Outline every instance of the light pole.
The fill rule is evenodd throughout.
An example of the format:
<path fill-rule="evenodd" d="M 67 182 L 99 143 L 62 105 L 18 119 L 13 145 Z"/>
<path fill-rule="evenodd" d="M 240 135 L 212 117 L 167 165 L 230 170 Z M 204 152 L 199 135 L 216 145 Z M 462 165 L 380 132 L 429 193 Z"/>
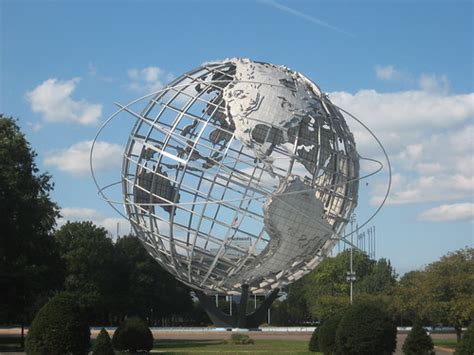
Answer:
<path fill-rule="evenodd" d="M 353 270 L 353 241 L 354 225 L 356 218 L 355 212 L 351 217 L 350 219 L 351 225 L 351 238 L 350 259 L 350 270 L 347 274 L 346 280 L 351 283 L 350 284 L 350 304 L 354 303 L 353 302 L 353 282 L 354 282 L 356 278 L 355 273 Z"/>

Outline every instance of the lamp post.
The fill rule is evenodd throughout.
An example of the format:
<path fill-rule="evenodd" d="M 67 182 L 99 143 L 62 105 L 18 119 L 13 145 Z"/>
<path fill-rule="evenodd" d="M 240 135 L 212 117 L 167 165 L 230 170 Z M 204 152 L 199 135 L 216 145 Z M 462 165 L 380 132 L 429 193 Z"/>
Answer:
<path fill-rule="evenodd" d="M 351 217 L 350 219 L 351 225 L 351 238 L 350 259 L 350 270 L 347 274 L 346 280 L 351 283 L 350 284 L 350 304 L 354 303 L 353 302 L 353 283 L 356 279 L 355 273 L 353 270 L 353 241 L 354 225 L 356 218 L 355 212 Z"/>

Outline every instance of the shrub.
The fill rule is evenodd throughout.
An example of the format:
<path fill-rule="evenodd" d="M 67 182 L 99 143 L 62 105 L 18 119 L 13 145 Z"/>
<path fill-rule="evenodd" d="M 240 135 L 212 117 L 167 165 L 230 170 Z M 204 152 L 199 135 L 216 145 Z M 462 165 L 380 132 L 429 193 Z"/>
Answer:
<path fill-rule="evenodd" d="M 433 349 L 433 343 L 431 337 L 427 334 L 425 330 L 422 326 L 421 322 L 417 321 L 412 328 L 408 335 L 402 348 L 404 354 L 409 355 L 430 355 L 434 354 Z"/>
<path fill-rule="evenodd" d="M 308 350 L 311 352 L 319 352 L 320 350 L 318 340 L 319 336 L 318 335 L 320 327 L 316 327 L 312 334 L 308 347 Z"/>
<path fill-rule="evenodd" d="M 36 355 L 58 355 L 71 354 L 73 355 L 86 354 L 90 346 L 90 331 L 85 316 L 76 301 L 73 295 L 68 293 L 60 293 L 54 297 L 39 310 L 32 323 L 26 339 L 26 350 L 27 354 Z"/>
<path fill-rule="evenodd" d="M 121 324 L 116 330 L 113 336 L 112 341 L 114 349 L 120 351 L 130 351 L 128 352 L 144 351 L 149 352 L 153 347 L 153 336 L 150 330 L 147 326 L 144 321 L 137 317 L 131 317 Z"/>
<path fill-rule="evenodd" d="M 318 342 L 320 351 L 326 354 L 336 354 L 336 331 L 341 320 L 343 316 L 343 313 L 337 313 L 325 321 L 321 326 L 318 335 Z"/>
<path fill-rule="evenodd" d="M 247 335 L 236 333 L 231 335 L 230 343 L 233 344 L 239 344 L 243 345 L 254 344 L 254 340 Z"/>
<path fill-rule="evenodd" d="M 358 354 L 356 355 L 391 354 L 396 350 L 396 339 L 397 331 L 396 326 L 387 314 L 380 308 L 369 303 L 360 303 L 352 306 L 346 311 L 339 324 L 336 334 L 336 347 L 338 352 L 347 355 Z"/>
<path fill-rule="evenodd" d="M 463 336 L 461 340 L 456 348 L 456 350 L 455 354 L 458 355 L 470 355 L 474 354 L 474 322 L 472 322 L 469 326 L 466 332 Z"/>
<path fill-rule="evenodd" d="M 93 351 L 93 355 L 114 355 L 114 351 L 112 345 L 111 339 L 107 331 L 103 328 L 102 328 L 95 342 L 94 341 Z"/>

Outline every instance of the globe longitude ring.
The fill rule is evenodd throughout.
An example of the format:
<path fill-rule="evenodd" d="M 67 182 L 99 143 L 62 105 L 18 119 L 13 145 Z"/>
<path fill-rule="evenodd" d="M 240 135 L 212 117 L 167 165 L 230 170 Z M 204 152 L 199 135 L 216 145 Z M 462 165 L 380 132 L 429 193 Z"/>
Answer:
<path fill-rule="evenodd" d="M 285 67 L 243 59 L 229 59 L 224 61 L 207 63 L 177 78 L 163 89 L 123 106 L 103 124 L 94 141 L 108 123 L 120 113 L 131 115 L 136 120 L 124 152 L 121 181 L 125 213 L 119 210 L 103 191 L 117 183 L 99 186 L 92 167 L 93 146 L 91 150 L 91 170 L 100 194 L 115 210 L 128 219 L 148 252 L 167 270 L 186 285 L 211 293 L 239 294 L 242 285 L 248 285 L 252 293 L 263 294 L 292 282 L 309 272 L 332 250 L 357 205 L 359 180 L 377 173 L 383 166 L 364 176 L 359 177 L 359 157 L 354 139 L 341 112 L 346 113 L 366 128 L 385 152 L 377 137 L 357 118 L 332 104 L 314 83 L 304 76 Z M 145 99 L 149 100 L 139 114 L 130 107 Z"/>

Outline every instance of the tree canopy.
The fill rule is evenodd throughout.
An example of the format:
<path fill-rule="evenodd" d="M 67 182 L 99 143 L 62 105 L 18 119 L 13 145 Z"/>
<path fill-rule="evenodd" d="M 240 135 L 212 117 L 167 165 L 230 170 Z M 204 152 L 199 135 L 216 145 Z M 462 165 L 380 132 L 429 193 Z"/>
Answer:
<path fill-rule="evenodd" d="M 159 266 L 157 262 L 148 254 L 136 236 L 123 236 L 117 240 L 115 245 L 116 257 L 116 267 L 115 271 L 119 276 L 120 282 L 115 290 L 114 296 L 117 306 L 116 313 L 122 316 L 129 315 L 135 315 L 153 320 L 169 316 L 173 314 L 188 313 L 192 311 L 193 305 L 189 293 L 189 288 L 181 284 L 171 275 Z"/>
<path fill-rule="evenodd" d="M 0 114 L 0 227 L 1 231 L 0 244 L 0 305 L 0 321 L 8 323 L 31 319 L 32 314 L 43 304 L 51 293 L 60 286 L 62 280 L 60 259 L 52 232 L 58 213 L 58 206 L 51 200 L 50 196 L 53 186 L 50 174 L 40 173 L 35 161 L 36 155 L 14 119 Z"/>
<path fill-rule="evenodd" d="M 310 311 L 314 317 L 321 319 L 325 319 L 329 317 L 341 308 L 349 304 L 349 293 L 350 285 L 346 278 L 350 263 L 350 251 L 346 250 L 335 257 L 326 259 L 312 272 L 302 279 L 304 291 L 304 295 Z M 353 269 L 357 275 L 357 280 L 354 284 L 354 298 L 365 298 L 373 296 L 389 294 L 392 290 L 396 283 L 396 275 L 389 261 L 382 259 L 375 261 L 370 259 L 367 254 L 359 251 L 353 251 Z"/>
<path fill-rule="evenodd" d="M 461 328 L 469 323 L 474 317 L 474 248 L 465 248 L 444 256 L 439 260 L 427 266 L 425 270 L 408 273 L 400 281 L 397 294 L 399 299 L 398 304 L 400 311 L 413 317 L 417 316 L 421 318 L 429 319 L 433 322 L 438 323 L 449 324 L 455 327 L 459 341 L 461 334 Z"/>
<path fill-rule="evenodd" d="M 114 244 L 111 238 L 107 236 L 107 232 L 104 228 L 96 226 L 91 222 L 66 222 L 55 234 L 61 257 L 65 266 L 66 274 L 64 282 L 64 289 L 79 295 L 81 303 L 91 309 L 91 321 L 98 323 L 107 322 L 109 315 L 109 305 L 114 302 L 115 288 L 122 282 L 115 272 Z"/>
<path fill-rule="evenodd" d="M 66 270 L 64 288 L 68 291 L 77 293 L 83 305 L 89 307 L 91 316 L 90 321 L 96 324 L 118 324 L 128 316 L 139 316 L 153 324 L 159 319 L 176 314 L 183 314 L 190 313 L 193 307 L 188 288 L 182 285 L 163 269 L 159 265 L 146 251 L 136 236 L 125 236 L 118 238 L 115 242 L 107 235 L 107 231 L 103 228 L 95 225 L 91 222 L 68 222 L 59 229 L 55 235 Z"/>

